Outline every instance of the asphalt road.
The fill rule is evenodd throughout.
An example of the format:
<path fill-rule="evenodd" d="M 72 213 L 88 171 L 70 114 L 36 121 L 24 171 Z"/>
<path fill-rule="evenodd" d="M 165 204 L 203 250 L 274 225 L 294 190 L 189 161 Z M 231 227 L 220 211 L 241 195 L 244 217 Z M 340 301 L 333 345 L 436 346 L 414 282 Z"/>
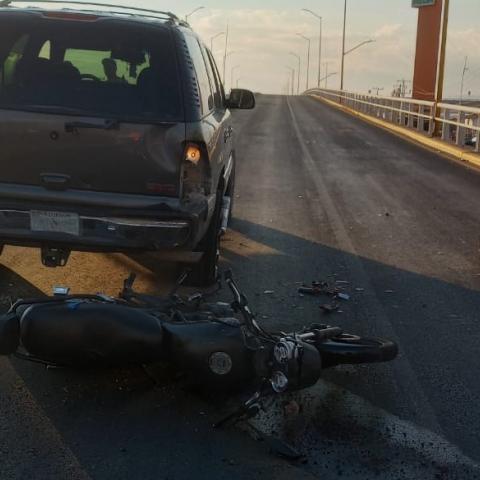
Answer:
<path fill-rule="evenodd" d="M 326 321 L 356 333 L 383 335 L 397 340 L 402 355 L 392 364 L 341 368 L 327 372 L 317 387 L 288 399 L 300 404 L 301 414 L 286 418 L 280 401 L 253 423 L 260 430 L 288 440 L 305 454 L 306 462 L 291 464 L 269 453 L 269 446 L 240 430 L 212 431 L 211 424 L 221 408 L 222 399 L 210 400 L 182 389 L 171 377 L 159 375 L 154 382 L 144 371 L 114 372 L 71 372 L 0 359 L 0 479 L 191 479 L 242 478 L 469 479 L 480 478 L 480 367 L 480 263 L 479 259 L 480 173 L 407 142 L 309 98 L 259 96 L 257 110 L 236 113 L 238 177 L 235 219 L 223 245 L 222 267 L 232 267 L 263 324 L 289 330 L 322 320 L 318 300 L 297 295 L 298 284 L 315 280 L 341 281 L 353 298 Z M 75 254 L 65 269 L 48 271 L 40 265 L 38 251 L 7 247 L 1 259 L 0 288 L 4 305 L 12 297 L 51 291 L 52 285 L 67 284 L 77 291 L 116 293 L 130 270 L 139 273 L 139 287 L 148 292 L 164 291 L 175 275 L 172 267 L 158 262 L 153 255 L 136 256 Z"/>

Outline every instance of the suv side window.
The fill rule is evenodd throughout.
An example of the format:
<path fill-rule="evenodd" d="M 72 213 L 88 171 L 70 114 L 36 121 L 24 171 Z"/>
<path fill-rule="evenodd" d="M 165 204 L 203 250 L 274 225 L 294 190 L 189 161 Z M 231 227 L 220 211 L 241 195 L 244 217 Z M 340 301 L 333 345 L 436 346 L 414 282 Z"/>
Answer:
<path fill-rule="evenodd" d="M 215 62 L 211 53 L 208 49 L 204 48 L 205 58 L 207 65 L 207 69 L 211 78 L 214 89 L 214 101 L 216 109 L 220 110 L 223 109 L 225 104 L 224 99 L 222 84 L 218 74 L 218 70 L 216 68 Z"/>
<path fill-rule="evenodd" d="M 214 100 L 209 77 L 199 42 L 196 38 L 186 33 L 185 38 L 195 69 L 199 85 L 203 115 L 206 115 L 214 109 Z"/>

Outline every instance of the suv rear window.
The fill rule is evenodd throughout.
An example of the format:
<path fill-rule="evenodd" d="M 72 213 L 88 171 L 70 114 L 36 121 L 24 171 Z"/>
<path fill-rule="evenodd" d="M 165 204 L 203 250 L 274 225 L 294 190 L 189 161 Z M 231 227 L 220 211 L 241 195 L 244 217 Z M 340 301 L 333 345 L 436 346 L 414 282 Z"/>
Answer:
<path fill-rule="evenodd" d="M 0 18 L 0 108 L 17 110 L 113 117 L 123 120 L 152 122 L 159 121 L 183 121 L 183 116 L 174 43 L 168 29 L 149 25 L 141 26 L 121 20 L 102 19 L 93 22 L 38 18 L 11 19 L 6 15 Z"/>

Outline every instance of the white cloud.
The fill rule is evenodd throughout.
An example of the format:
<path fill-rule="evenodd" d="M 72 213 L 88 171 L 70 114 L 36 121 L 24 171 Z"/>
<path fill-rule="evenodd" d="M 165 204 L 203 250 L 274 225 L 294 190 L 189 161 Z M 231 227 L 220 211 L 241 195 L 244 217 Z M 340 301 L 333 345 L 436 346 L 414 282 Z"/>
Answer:
<path fill-rule="evenodd" d="M 402 24 L 387 24 L 385 25 L 384 25 L 380 28 L 374 33 L 374 37 L 378 38 L 381 37 L 391 37 L 397 35 L 402 28 Z"/>

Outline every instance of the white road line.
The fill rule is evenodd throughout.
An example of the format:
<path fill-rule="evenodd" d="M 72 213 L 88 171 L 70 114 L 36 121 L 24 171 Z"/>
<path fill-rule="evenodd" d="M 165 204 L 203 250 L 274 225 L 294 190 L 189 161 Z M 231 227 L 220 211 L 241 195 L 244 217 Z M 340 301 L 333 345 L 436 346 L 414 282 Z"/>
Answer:
<path fill-rule="evenodd" d="M 327 214 L 337 241 L 338 248 L 351 255 L 345 255 L 345 262 L 367 292 L 374 292 L 372 284 L 352 241 L 349 236 L 348 231 L 322 177 L 319 173 L 315 162 L 308 148 L 289 99 L 286 99 L 291 116 L 293 128 L 302 152 L 301 158 L 315 186 L 317 194 Z M 444 437 L 444 433 L 436 417 L 435 413 L 426 396 L 409 361 L 404 355 L 400 355 L 398 359 L 391 364 L 396 382 L 397 398 L 408 398 L 409 404 L 413 406 L 415 412 L 421 413 L 422 421 L 426 427 Z M 378 335 L 387 337 L 398 342 L 398 337 L 384 309 L 376 295 L 372 294 L 369 299 L 369 306 L 372 322 L 375 322 L 375 330 Z"/>
<path fill-rule="evenodd" d="M 61 434 L 50 420 L 29 390 L 27 386 L 14 369 L 9 360 L 1 359 L 0 366 L 2 373 L 2 382 L 13 384 L 9 394 L 12 399 L 12 411 L 9 416 L 21 416 L 22 428 L 28 431 L 28 437 L 22 441 L 22 445 L 9 445 L 10 449 L 18 448 L 30 452 L 29 448 L 44 455 L 46 460 L 59 479 L 63 478 L 71 480 L 92 480 L 92 478 L 86 471 L 70 448 L 66 444 Z M 17 429 L 17 425 L 12 425 L 8 427 Z M 42 473 L 38 472 L 38 478 L 42 478 Z M 1 413 L 5 420 L 6 411 Z M 2 468 L 0 463 L 0 473 Z"/>

